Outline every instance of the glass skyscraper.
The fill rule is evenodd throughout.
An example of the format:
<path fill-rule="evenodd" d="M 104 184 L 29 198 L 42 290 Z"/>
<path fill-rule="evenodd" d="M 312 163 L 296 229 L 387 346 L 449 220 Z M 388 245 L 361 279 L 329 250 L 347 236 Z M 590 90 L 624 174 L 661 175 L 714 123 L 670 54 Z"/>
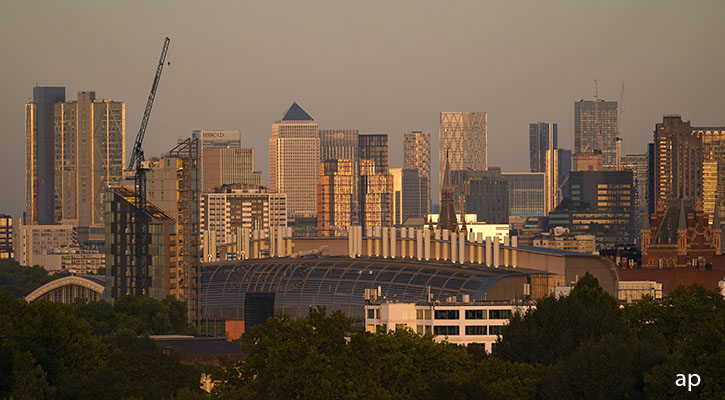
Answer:
<path fill-rule="evenodd" d="M 618 134 L 618 124 L 617 101 L 599 101 L 581 100 L 574 103 L 574 120 L 575 154 L 591 154 L 601 151 L 602 157 L 602 168 L 607 169 L 616 169 L 616 141 Z"/>
<path fill-rule="evenodd" d="M 554 123 L 538 122 L 529 124 L 530 161 L 530 172 L 545 172 L 546 164 L 546 151 L 550 149 L 558 149 L 558 124 Z"/>
<path fill-rule="evenodd" d="M 483 112 L 441 112 L 439 120 L 439 184 L 442 185 L 446 159 L 449 163 L 451 171 L 462 170 L 486 171 L 488 167 L 487 160 L 487 114 Z"/>

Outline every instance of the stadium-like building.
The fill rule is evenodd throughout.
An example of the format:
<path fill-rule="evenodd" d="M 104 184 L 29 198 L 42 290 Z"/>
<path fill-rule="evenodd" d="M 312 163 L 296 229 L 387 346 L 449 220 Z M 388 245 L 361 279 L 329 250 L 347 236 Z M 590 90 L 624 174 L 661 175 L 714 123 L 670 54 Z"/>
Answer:
<path fill-rule="evenodd" d="M 272 258 L 212 263 L 202 266 L 200 302 L 202 317 L 201 325 L 203 333 L 214 335 L 225 335 L 235 324 L 243 330 L 263 322 L 275 312 L 284 312 L 298 319 L 306 316 L 310 306 L 325 306 L 328 311 L 341 310 L 361 327 L 364 321 L 365 290 L 370 289 L 378 298 L 402 302 L 434 301 L 446 301 L 453 297 L 462 300 L 464 295 L 471 300 L 494 300 L 521 301 L 543 297 L 551 293 L 554 286 L 563 284 L 563 278 L 553 273 L 510 267 L 483 267 L 475 265 L 454 265 L 450 263 L 409 259 L 389 259 L 334 257 L 307 257 L 303 258 Z"/>

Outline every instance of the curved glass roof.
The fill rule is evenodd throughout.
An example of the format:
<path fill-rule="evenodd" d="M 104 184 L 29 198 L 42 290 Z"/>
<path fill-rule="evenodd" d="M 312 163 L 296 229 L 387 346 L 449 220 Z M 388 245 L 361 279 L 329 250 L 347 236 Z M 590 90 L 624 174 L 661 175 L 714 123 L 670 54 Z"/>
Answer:
<path fill-rule="evenodd" d="M 446 297 L 468 295 L 471 301 L 484 300 L 488 291 L 502 278 L 542 272 L 521 270 L 471 267 L 413 260 L 327 258 L 267 259 L 218 263 L 202 266 L 200 302 L 203 319 L 225 319 L 244 320 L 244 302 L 246 293 L 274 293 L 274 312 L 285 312 L 297 318 L 306 316 L 310 306 L 326 306 L 328 311 L 339 310 L 358 321 L 363 320 L 364 302 L 363 295 L 365 289 L 380 289 L 382 299 L 403 302 L 427 301 L 427 287 L 430 286 L 432 299 L 444 301 Z"/>

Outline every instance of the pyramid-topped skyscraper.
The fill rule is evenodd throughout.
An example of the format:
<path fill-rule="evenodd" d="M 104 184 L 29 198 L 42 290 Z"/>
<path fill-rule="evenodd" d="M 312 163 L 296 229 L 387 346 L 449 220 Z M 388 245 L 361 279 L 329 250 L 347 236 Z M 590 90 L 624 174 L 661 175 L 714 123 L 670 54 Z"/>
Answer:
<path fill-rule="evenodd" d="M 298 217 L 316 217 L 316 187 L 319 180 L 319 142 L 318 125 L 310 115 L 300 106 L 295 102 L 290 107 L 272 126 L 272 136 L 269 143 L 270 169 L 270 191 L 287 194 L 287 201 L 288 215 L 293 218 Z"/>

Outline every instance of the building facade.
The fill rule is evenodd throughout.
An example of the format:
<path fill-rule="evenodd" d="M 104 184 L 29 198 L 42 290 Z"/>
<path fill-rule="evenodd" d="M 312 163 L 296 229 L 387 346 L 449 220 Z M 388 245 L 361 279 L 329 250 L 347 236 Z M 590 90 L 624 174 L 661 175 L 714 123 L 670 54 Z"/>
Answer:
<path fill-rule="evenodd" d="M 215 188 L 223 185 L 238 184 L 257 186 L 261 186 L 262 182 L 262 173 L 254 170 L 254 149 L 250 148 L 237 148 L 229 147 L 227 148 L 208 148 L 203 150 L 202 155 L 202 192 L 211 192 Z"/>
<path fill-rule="evenodd" d="M 514 313 L 524 313 L 534 305 L 529 303 L 506 301 L 477 301 L 473 302 L 464 300 L 463 303 L 452 302 L 428 303 L 402 303 L 370 301 L 365 304 L 365 328 L 367 332 L 375 333 L 379 328 L 386 332 L 390 332 L 400 329 L 409 329 L 421 335 L 426 334 L 433 334 L 436 341 L 445 340 L 449 343 L 463 346 L 474 343 L 483 345 L 486 352 L 490 353 L 494 344 L 501 334 L 503 326 L 507 325 Z"/>
<path fill-rule="evenodd" d="M 601 152 L 603 169 L 616 169 L 617 160 L 618 114 L 616 101 L 606 101 L 599 99 L 594 101 L 588 100 L 581 100 L 574 103 L 574 122 L 575 154 L 590 154 Z"/>
<path fill-rule="evenodd" d="M 161 300 L 169 294 L 178 298 L 184 277 L 179 272 L 177 250 L 181 244 L 177 229 L 176 221 L 163 211 L 148 201 L 146 205 L 149 238 L 148 271 L 139 271 L 136 267 L 134 249 L 136 224 L 132 221 L 136 213 L 134 192 L 125 187 L 111 187 L 105 194 L 106 214 L 106 246 L 105 250 L 106 268 L 106 294 L 109 299 L 117 300 L 127 295 L 135 295 L 139 284 L 144 286 L 143 291 L 150 296 Z"/>
<path fill-rule="evenodd" d="M 680 116 L 664 116 L 662 123 L 657 123 L 654 131 L 655 165 L 655 174 L 654 187 L 656 199 L 654 207 L 661 208 L 666 207 L 672 199 L 681 198 L 691 199 L 702 204 L 703 194 L 703 172 L 704 150 L 702 140 L 693 134 L 693 130 L 689 121 L 683 122 Z"/>
<path fill-rule="evenodd" d="M 192 130 L 192 139 L 198 139 L 200 144 L 201 151 L 208 149 L 229 148 L 241 148 L 241 134 L 239 130 Z"/>
<path fill-rule="evenodd" d="M 320 141 L 317 123 L 297 103 L 293 103 L 281 119 L 272 125 L 272 137 L 269 142 L 270 172 L 270 191 L 277 193 L 285 193 L 287 197 L 288 215 L 296 217 L 316 217 L 316 189 L 319 179 Z"/>
<path fill-rule="evenodd" d="M 439 183 L 443 181 L 446 158 L 449 162 L 451 171 L 468 169 L 479 171 L 484 171 L 488 169 L 487 156 L 487 114 L 483 112 L 441 112 L 439 118 Z"/>
<path fill-rule="evenodd" d="M 24 224 L 33 224 L 48 225 L 56 222 L 55 211 L 55 165 L 54 126 L 54 104 L 65 102 L 65 87 L 41 87 L 35 86 L 33 90 L 33 97 L 25 105 L 25 211 Z"/>
<path fill-rule="evenodd" d="M 352 222 L 353 203 L 355 182 L 354 175 L 353 160 L 347 159 L 341 159 L 333 160 L 329 159 L 320 162 L 320 182 L 317 187 L 317 236 L 347 236 Z"/>
<path fill-rule="evenodd" d="M 14 235 L 15 235 L 12 216 L 0 214 L 0 260 L 12 260 L 15 258 L 14 253 Z"/>
<path fill-rule="evenodd" d="M 389 168 L 389 157 L 388 134 L 363 134 L 358 136 L 358 144 L 359 160 L 368 160 L 373 161 L 375 174 L 382 174 L 387 175 Z"/>
<path fill-rule="evenodd" d="M 368 227 L 388 227 L 393 225 L 393 176 L 389 174 L 386 167 L 386 173 L 377 172 L 382 170 L 376 166 L 373 160 L 360 158 L 359 200 L 360 211 L 359 215 L 361 224 L 364 229 Z"/>
<path fill-rule="evenodd" d="M 287 225 L 286 194 L 270 193 L 263 187 L 249 188 L 242 185 L 231 185 L 218 188 L 214 193 L 202 193 L 201 198 L 200 210 L 201 218 L 201 236 L 207 238 L 210 232 L 217 245 L 232 243 L 237 240 L 238 230 L 244 228 L 261 230 Z M 204 255 L 204 261 L 208 256 Z"/>
<path fill-rule="evenodd" d="M 621 168 L 624 170 L 631 170 L 633 174 L 634 195 L 635 223 L 635 242 L 640 245 L 640 237 L 639 233 L 643 226 L 643 222 L 645 218 L 649 218 L 649 214 L 647 211 L 647 199 L 649 188 L 649 158 L 647 154 L 628 154 L 621 157 Z"/>
<path fill-rule="evenodd" d="M 430 185 L 427 177 L 420 175 L 422 171 L 418 169 L 407 169 L 405 168 L 401 170 L 401 200 L 402 204 L 400 216 L 401 224 L 405 222 L 409 218 L 422 218 L 429 214 L 429 201 Z"/>
<path fill-rule="evenodd" d="M 520 217 L 524 218 L 545 215 L 545 174 L 543 173 L 503 173 L 502 178 L 508 183 L 509 217 Z"/>
<path fill-rule="evenodd" d="M 538 122 L 529 124 L 530 163 L 530 172 L 546 172 L 546 155 L 547 150 L 558 149 L 558 124 L 554 123 Z"/>
<path fill-rule="evenodd" d="M 74 225 L 26 225 L 20 224 L 17 228 L 17 232 L 15 244 L 15 260 L 22 265 L 27 266 L 41 265 L 45 267 L 47 254 L 58 248 L 74 246 L 76 242 L 74 229 Z"/>
<path fill-rule="evenodd" d="M 418 176 L 420 180 L 424 178 L 427 182 L 427 187 L 425 191 L 427 200 L 423 215 L 430 213 L 431 162 L 431 155 L 430 151 L 431 145 L 430 133 L 419 131 L 413 131 L 404 133 L 404 141 L 403 146 L 404 150 L 403 165 L 404 169 L 418 170 Z"/>
<path fill-rule="evenodd" d="M 55 190 L 55 222 L 74 220 L 76 225 L 85 226 L 103 224 L 103 216 L 104 192 L 108 186 L 116 186 L 122 183 L 125 158 L 125 103 L 108 100 L 96 99 L 94 91 L 80 91 L 76 101 L 55 103 L 53 107 L 55 176 L 53 181 Z"/>
<path fill-rule="evenodd" d="M 725 127 L 693 127 L 693 134 L 700 138 L 703 143 L 703 210 L 706 215 L 710 216 L 712 222 L 716 207 L 720 212 L 719 217 L 721 221 L 725 219 Z"/>

